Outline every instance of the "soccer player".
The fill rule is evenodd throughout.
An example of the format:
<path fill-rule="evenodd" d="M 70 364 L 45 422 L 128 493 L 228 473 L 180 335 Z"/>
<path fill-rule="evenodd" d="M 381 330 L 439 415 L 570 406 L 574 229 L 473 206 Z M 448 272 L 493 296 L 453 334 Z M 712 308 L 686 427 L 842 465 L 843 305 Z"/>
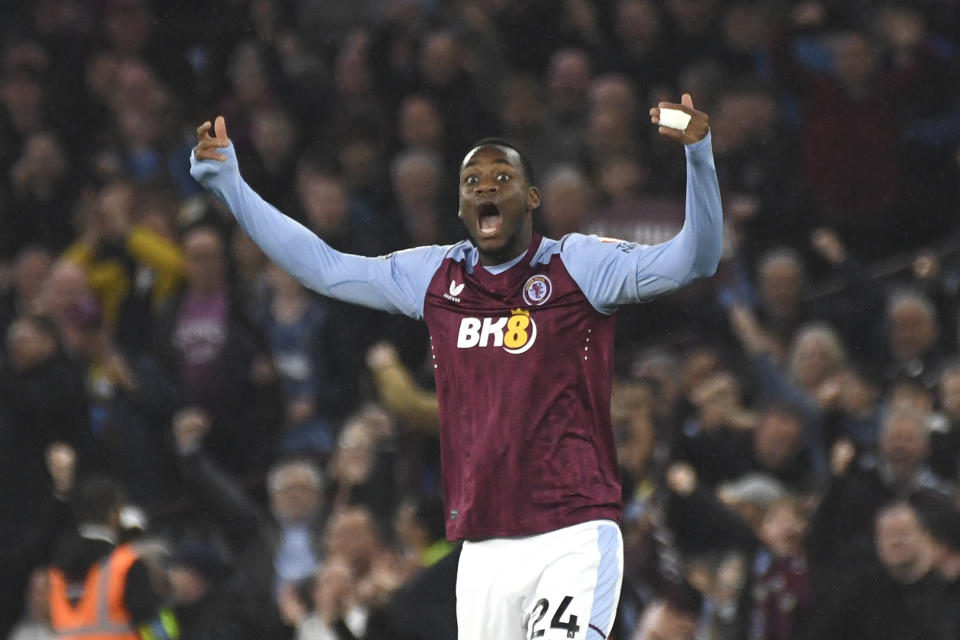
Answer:
<path fill-rule="evenodd" d="M 721 204 L 706 114 L 695 109 L 687 93 L 680 104 L 664 103 L 650 110 L 651 122 L 660 124 L 660 108 L 679 109 L 691 117 L 684 130 L 660 126 L 659 133 L 685 145 L 687 164 L 686 219 L 682 230 L 668 242 L 652 246 L 577 234 L 551 240 L 533 232 L 532 214 L 541 201 L 531 166 L 522 154 L 505 140 L 483 140 L 468 150 L 460 166 L 459 214 L 471 239 L 448 246 L 423 246 L 380 257 L 363 257 L 335 251 L 314 234 L 261 199 L 243 180 L 222 116 L 197 128 L 199 141 L 191 157 L 191 174 L 232 211 L 243 228 L 275 262 L 311 289 L 334 298 L 425 320 L 429 330 L 439 404 L 443 486 L 448 539 L 464 541 L 457 580 L 457 614 L 460 639 L 605 638 L 612 626 L 622 575 L 620 483 L 610 413 L 615 311 L 619 305 L 644 301 L 715 272 L 721 253 Z"/>

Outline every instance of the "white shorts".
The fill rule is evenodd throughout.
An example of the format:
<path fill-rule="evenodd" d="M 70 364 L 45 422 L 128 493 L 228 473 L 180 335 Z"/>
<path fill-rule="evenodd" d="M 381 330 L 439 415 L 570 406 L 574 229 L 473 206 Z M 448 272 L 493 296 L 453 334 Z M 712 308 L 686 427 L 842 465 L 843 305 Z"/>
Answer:
<path fill-rule="evenodd" d="M 463 542 L 456 585 L 458 633 L 459 640 L 555 640 L 603 640 L 608 636 L 614 621 L 623 574 L 623 541 L 618 525 L 606 519 L 584 523 L 542 534 L 517 538 L 497 538 L 474 542 Z"/>

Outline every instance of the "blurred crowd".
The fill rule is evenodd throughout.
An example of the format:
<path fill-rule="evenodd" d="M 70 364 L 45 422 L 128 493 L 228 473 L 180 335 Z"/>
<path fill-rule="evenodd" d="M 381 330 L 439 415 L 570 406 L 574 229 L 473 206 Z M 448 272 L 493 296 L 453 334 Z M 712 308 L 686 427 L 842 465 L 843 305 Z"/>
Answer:
<path fill-rule="evenodd" d="M 725 2 L 706 0 L 4 0 L 0 15 L 0 637 L 48 638 L 58 575 L 77 581 L 115 543 L 130 542 L 138 558 L 127 579 L 127 604 L 135 622 L 195 639 L 455 638 L 454 586 L 458 548 L 444 541 L 436 415 L 426 330 L 418 324 L 318 297 L 266 260 L 223 208 L 190 179 L 188 157 L 200 122 L 225 115 L 245 179 L 267 200 L 341 250 L 367 255 L 461 240 L 455 184 L 463 151 L 482 136 L 506 136 L 531 157 L 544 198 L 534 224 L 551 238 L 578 231 L 652 244 L 670 238 L 683 223 L 684 155 L 650 126 L 647 108 L 690 92 L 697 108 L 708 113 L 725 212 L 725 253 L 718 275 L 674 295 L 620 312 L 613 412 L 624 485 L 625 573 L 615 640 L 960 639 L 960 246 L 957 207 L 960 178 L 960 5 L 950 0 L 883 2 Z"/>

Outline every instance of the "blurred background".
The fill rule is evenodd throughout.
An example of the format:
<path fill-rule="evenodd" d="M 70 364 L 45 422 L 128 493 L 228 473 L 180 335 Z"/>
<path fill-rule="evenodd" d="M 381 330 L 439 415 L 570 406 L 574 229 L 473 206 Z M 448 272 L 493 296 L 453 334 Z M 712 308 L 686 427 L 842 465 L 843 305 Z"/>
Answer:
<path fill-rule="evenodd" d="M 458 548 L 444 542 L 436 416 L 427 333 L 421 324 L 320 298 L 274 267 L 188 172 L 198 124 L 224 114 L 245 178 L 264 198 L 341 250 L 369 255 L 466 238 L 456 216 L 458 163 L 473 141 L 493 135 L 509 138 L 533 161 L 544 200 L 534 223 L 547 236 L 589 232 L 653 245 L 672 237 L 683 223 L 684 153 L 649 124 L 648 108 L 688 93 L 709 116 L 725 215 L 724 256 L 717 275 L 665 298 L 619 311 L 614 416 L 624 483 L 626 568 L 615 639 L 960 638 L 960 357 L 960 217 L 957 210 L 960 161 L 959 4 L 951 0 L 899 2 L 726 2 L 698 0 L 4 0 L 0 19 L 0 637 L 49 638 L 57 574 L 81 579 L 91 565 L 90 542 L 131 542 L 139 560 L 127 579 L 126 604 L 137 624 L 168 611 L 186 638 L 455 638 L 453 592 Z"/>

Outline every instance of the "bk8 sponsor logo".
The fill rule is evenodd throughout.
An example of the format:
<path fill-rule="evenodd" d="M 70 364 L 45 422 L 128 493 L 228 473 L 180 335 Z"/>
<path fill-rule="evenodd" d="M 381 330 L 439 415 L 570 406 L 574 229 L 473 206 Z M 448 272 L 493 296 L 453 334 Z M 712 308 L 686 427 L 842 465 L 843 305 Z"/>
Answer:
<path fill-rule="evenodd" d="M 537 330 L 536 324 L 528 310 L 514 309 L 509 317 L 492 317 L 480 318 L 466 317 L 462 318 L 457 339 L 457 347 L 465 349 L 469 348 L 498 347 L 511 354 L 518 354 L 523 353 L 530 349 L 536 340 Z"/>

